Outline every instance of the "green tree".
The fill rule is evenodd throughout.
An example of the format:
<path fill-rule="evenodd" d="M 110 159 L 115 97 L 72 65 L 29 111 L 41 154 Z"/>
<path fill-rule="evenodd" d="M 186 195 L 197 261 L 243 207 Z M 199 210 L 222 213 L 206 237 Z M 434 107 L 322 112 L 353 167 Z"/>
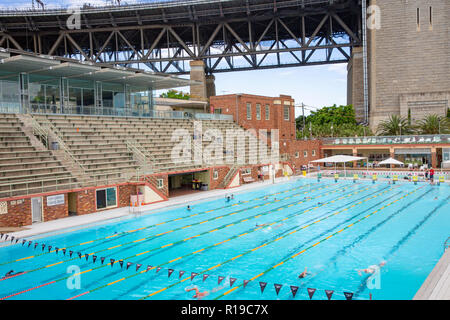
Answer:
<path fill-rule="evenodd" d="M 303 133 L 300 131 L 303 125 L 303 119 L 300 115 L 296 120 L 296 125 L 299 130 L 297 134 L 298 139 L 313 137 L 317 138 L 328 137 L 341 137 L 373 135 L 372 131 L 367 127 L 360 125 L 358 125 L 355 117 L 355 113 L 352 105 L 340 106 L 333 105 L 329 107 L 324 107 L 312 112 L 305 120 L 305 128 L 303 129 Z"/>
<path fill-rule="evenodd" d="M 315 111 L 312 111 L 310 115 L 306 118 L 308 122 L 318 125 L 323 124 L 332 124 L 338 126 L 345 124 L 357 124 L 355 116 L 355 112 L 352 105 L 340 106 L 333 105 L 329 107 L 324 107 Z"/>
<path fill-rule="evenodd" d="M 389 116 L 388 120 L 381 121 L 377 128 L 378 135 L 398 135 L 402 134 L 403 135 L 412 134 L 414 131 L 414 127 L 410 125 L 407 118 L 403 118 L 399 116 L 394 114 Z"/>
<path fill-rule="evenodd" d="M 439 116 L 435 114 L 431 115 L 427 115 L 424 119 L 417 121 L 417 132 L 420 134 L 445 134 L 449 132 L 449 122 L 447 118 Z"/>
<path fill-rule="evenodd" d="M 176 91 L 178 90 L 171 89 L 166 92 L 161 94 L 160 97 L 162 98 L 166 98 L 179 99 L 188 100 L 190 99 L 190 95 L 181 91 Z"/>

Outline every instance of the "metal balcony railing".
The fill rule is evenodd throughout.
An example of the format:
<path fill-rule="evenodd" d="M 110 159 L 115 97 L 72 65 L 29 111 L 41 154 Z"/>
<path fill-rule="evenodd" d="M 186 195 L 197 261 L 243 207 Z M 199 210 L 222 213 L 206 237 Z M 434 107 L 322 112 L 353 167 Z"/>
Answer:
<path fill-rule="evenodd" d="M 417 144 L 440 143 L 450 143 L 450 134 L 436 134 L 434 135 L 416 135 L 394 136 L 379 136 L 357 137 L 348 137 L 326 138 L 322 139 L 324 145 L 366 145 L 389 144 Z"/>

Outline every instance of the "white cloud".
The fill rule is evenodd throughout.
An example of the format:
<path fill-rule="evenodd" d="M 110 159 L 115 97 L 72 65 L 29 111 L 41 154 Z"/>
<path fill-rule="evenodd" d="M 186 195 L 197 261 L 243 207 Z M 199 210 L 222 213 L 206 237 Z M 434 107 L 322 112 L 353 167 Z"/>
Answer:
<path fill-rule="evenodd" d="M 341 63 L 339 64 L 332 64 L 328 66 L 328 71 L 333 72 L 335 72 L 340 75 L 344 75 L 347 76 L 347 64 L 345 63 Z"/>

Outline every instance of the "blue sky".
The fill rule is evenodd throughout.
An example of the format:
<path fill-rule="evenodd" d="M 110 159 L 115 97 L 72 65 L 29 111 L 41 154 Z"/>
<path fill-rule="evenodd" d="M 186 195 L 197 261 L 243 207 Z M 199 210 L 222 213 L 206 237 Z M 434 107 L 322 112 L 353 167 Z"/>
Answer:
<path fill-rule="evenodd" d="M 329 65 L 284 68 L 237 72 L 216 73 L 216 94 L 246 93 L 259 95 L 276 96 L 283 94 L 292 96 L 298 105 L 302 103 L 314 109 L 335 104 L 346 104 L 346 64 L 335 64 Z M 84 3 L 89 3 L 95 5 L 101 5 L 110 4 L 112 1 L 104 0 L 43 0 L 47 7 L 58 6 L 82 5 Z M 31 8 L 31 0 L 0 0 L 0 8 L 16 9 Z M 122 0 L 122 3 L 151 2 L 151 0 Z M 179 88 L 187 93 L 190 88 Z M 297 117 L 301 112 L 299 107 L 296 112 Z M 305 110 L 305 114 L 309 114 L 309 110 Z"/>
<path fill-rule="evenodd" d="M 330 106 L 334 104 L 341 105 L 345 105 L 347 97 L 347 64 L 335 64 L 331 65 L 309 66 L 236 72 L 216 73 L 215 75 L 216 95 L 239 93 L 243 93 L 276 97 L 283 94 L 292 96 L 295 100 L 296 105 L 300 105 L 302 102 L 310 109 L 317 109 L 324 106 Z M 296 116 L 301 115 L 301 108 L 296 108 Z M 187 93 L 190 88 L 177 88 Z M 305 115 L 309 115 L 309 110 L 305 110 Z"/>

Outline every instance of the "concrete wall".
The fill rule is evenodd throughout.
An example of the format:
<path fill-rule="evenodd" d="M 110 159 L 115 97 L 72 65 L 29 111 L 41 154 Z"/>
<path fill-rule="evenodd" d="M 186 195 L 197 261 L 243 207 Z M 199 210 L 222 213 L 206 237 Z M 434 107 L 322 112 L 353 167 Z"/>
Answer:
<path fill-rule="evenodd" d="M 450 1 L 446 0 L 425 1 L 421 0 L 399 0 L 393 1 L 373 0 L 369 3 L 380 7 L 381 28 L 368 31 L 368 54 L 370 109 L 370 123 L 372 128 L 376 128 L 379 122 L 385 119 L 391 114 L 405 115 L 405 107 L 410 99 L 415 102 L 410 104 L 413 113 L 422 116 L 426 114 L 421 108 L 432 105 L 438 106 L 432 112 L 439 112 L 449 106 L 448 95 L 450 88 L 450 35 L 449 31 L 450 23 Z M 417 9 L 419 9 L 419 26 L 417 22 Z M 432 11 L 432 23 L 430 23 L 430 6 Z M 423 95 L 423 101 L 418 99 L 419 95 Z"/>

